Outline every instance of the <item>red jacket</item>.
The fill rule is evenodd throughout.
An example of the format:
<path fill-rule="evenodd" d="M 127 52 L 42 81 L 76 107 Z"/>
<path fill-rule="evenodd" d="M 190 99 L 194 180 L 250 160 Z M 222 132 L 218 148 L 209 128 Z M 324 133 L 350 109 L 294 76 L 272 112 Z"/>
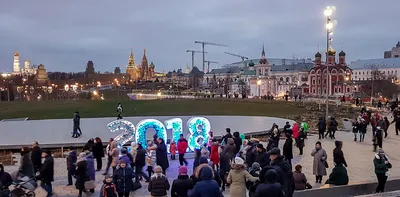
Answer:
<path fill-rule="evenodd" d="M 188 143 L 186 139 L 179 139 L 178 144 L 178 153 L 181 154 L 185 154 L 188 147 Z"/>

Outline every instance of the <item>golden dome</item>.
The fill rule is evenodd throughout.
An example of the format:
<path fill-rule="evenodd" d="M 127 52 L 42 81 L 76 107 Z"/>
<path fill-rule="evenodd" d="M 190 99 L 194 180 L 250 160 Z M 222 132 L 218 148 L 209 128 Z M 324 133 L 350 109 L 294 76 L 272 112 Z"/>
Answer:
<path fill-rule="evenodd" d="M 14 52 L 14 56 L 19 56 L 19 52 Z"/>
<path fill-rule="evenodd" d="M 327 53 L 329 54 L 327 55 L 335 55 L 336 54 L 336 50 L 331 47 L 330 47 Z"/>

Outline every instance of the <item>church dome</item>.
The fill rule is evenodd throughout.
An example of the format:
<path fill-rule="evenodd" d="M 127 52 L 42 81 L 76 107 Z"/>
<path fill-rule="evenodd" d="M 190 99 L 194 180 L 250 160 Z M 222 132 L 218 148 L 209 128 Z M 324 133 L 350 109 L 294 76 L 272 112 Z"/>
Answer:
<path fill-rule="evenodd" d="M 342 50 L 339 54 L 339 56 L 346 56 L 346 53 L 343 51 Z"/>
<path fill-rule="evenodd" d="M 336 50 L 331 47 L 330 47 L 327 53 L 329 54 L 327 55 L 334 56 L 336 54 Z"/>
<path fill-rule="evenodd" d="M 254 67 L 255 64 L 254 63 L 251 59 L 250 62 L 248 64 L 249 67 Z"/>
<path fill-rule="evenodd" d="M 19 52 L 15 52 L 14 55 L 15 56 L 19 56 Z"/>
<path fill-rule="evenodd" d="M 321 53 L 317 52 L 315 55 L 315 57 L 322 57 Z"/>

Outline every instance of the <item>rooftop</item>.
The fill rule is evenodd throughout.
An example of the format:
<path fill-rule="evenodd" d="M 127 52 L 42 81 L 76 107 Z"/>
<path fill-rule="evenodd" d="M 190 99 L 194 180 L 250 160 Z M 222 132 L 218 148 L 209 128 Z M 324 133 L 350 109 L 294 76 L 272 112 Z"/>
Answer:
<path fill-rule="evenodd" d="M 370 66 L 373 64 L 377 65 L 383 68 L 400 68 L 400 58 L 378 58 L 380 59 L 375 59 L 359 60 L 353 61 L 351 62 L 349 67 L 354 70 L 361 69 L 365 69 L 365 68 Z"/>
<path fill-rule="evenodd" d="M 309 72 L 314 65 L 313 63 L 298 63 L 300 64 L 286 65 L 271 65 L 271 71 L 274 72 L 285 72 L 302 71 Z M 250 70 L 249 67 L 233 66 L 229 67 L 221 68 L 211 70 L 208 74 L 216 74 L 231 73 L 233 74 L 242 72 L 243 75 L 254 75 L 256 74 L 255 70 Z"/>

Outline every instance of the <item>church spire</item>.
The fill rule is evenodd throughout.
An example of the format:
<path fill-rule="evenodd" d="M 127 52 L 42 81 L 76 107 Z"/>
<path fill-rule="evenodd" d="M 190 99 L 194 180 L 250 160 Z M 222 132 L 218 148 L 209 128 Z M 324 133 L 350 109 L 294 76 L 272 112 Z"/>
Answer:
<path fill-rule="evenodd" d="M 264 47 L 264 43 L 263 43 L 262 56 L 264 59 L 265 57 L 265 52 Z"/>
<path fill-rule="evenodd" d="M 132 51 L 132 48 L 130 51 L 130 54 L 128 62 L 128 67 L 135 67 L 136 65 L 135 64 L 134 55 Z"/>

